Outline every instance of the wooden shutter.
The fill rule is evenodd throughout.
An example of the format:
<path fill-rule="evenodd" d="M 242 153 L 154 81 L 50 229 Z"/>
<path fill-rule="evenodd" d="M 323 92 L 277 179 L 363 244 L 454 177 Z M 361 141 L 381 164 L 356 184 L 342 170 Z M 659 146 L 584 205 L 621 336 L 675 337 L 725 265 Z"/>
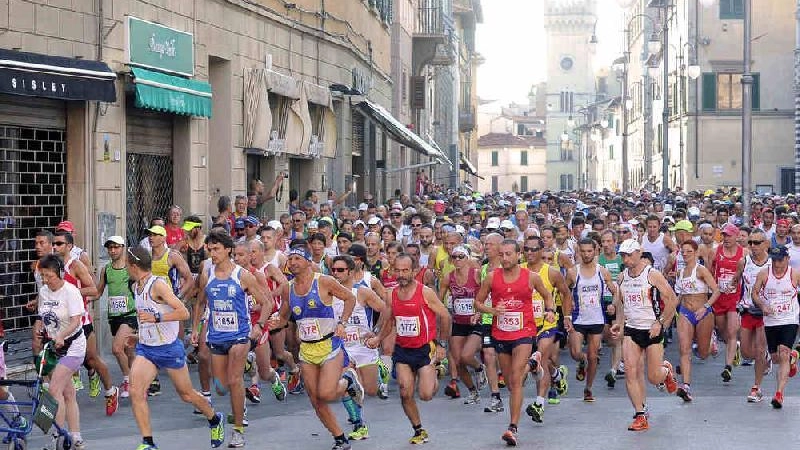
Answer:
<path fill-rule="evenodd" d="M 411 109 L 425 109 L 426 103 L 426 84 L 424 76 L 412 76 L 411 79 Z"/>
<path fill-rule="evenodd" d="M 760 74 L 756 73 L 752 73 L 753 78 L 752 91 L 751 95 L 752 99 L 752 110 L 756 111 L 760 110 Z"/>
<path fill-rule="evenodd" d="M 702 111 L 715 111 L 716 109 L 716 73 L 702 73 Z"/>

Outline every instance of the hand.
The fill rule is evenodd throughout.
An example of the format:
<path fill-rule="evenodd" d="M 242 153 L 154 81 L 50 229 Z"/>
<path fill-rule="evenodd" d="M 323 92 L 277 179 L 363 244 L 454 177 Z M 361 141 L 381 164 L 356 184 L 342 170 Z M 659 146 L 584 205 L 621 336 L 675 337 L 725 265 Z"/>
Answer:
<path fill-rule="evenodd" d="M 138 335 L 136 334 L 131 334 L 126 337 L 125 347 L 127 348 L 131 348 L 135 347 L 138 342 Z"/>
<path fill-rule="evenodd" d="M 547 322 L 551 322 L 551 323 L 556 321 L 555 314 L 553 311 L 546 311 L 544 315 L 544 320 Z M 565 321 L 565 326 L 568 321 Z M 569 321 L 570 325 L 571 328 L 571 321 Z"/>
<path fill-rule="evenodd" d="M 341 323 L 340 323 L 336 325 L 335 335 L 343 339 L 347 338 L 346 337 L 346 333 L 345 326 Z"/>
<path fill-rule="evenodd" d="M 279 326 L 281 321 L 279 317 L 274 315 L 270 317 L 270 318 L 267 322 L 269 326 L 269 329 L 273 329 L 274 330 L 280 328 Z"/>
<path fill-rule="evenodd" d="M 505 313 L 506 309 L 504 305 L 498 305 L 498 306 L 491 309 L 491 314 L 496 317 L 501 315 Z"/>
<path fill-rule="evenodd" d="M 572 321 L 568 319 L 563 321 L 565 329 L 568 333 L 574 331 L 574 327 Z M 546 319 L 546 321 L 552 322 L 552 320 L 550 320 Z"/>
<path fill-rule="evenodd" d="M 774 312 L 772 308 L 770 306 L 764 305 L 761 309 L 764 316 L 769 316 L 773 314 Z"/>
<path fill-rule="evenodd" d="M 54 340 L 55 347 L 56 349 L 60 348 L 64 346 L 65 342 L 64 338 L 60 337 L 56 337 Z"/>
<path fill-rule="evenodd" d="M 609 330 L 611 336 L 613 340 L 618 340 L 620 337 L 622 329 L 621 325 L 616 323 L 611 326 Z"/>
<path fill-rule="evenodd" d="M 191 345 L 195 347 L 199 345 L 199 334 L 196 330 L 196 328 L 194 328 L 190 335 L 190 341 Z"/>
<path fill-rule="evenodd" d="M 262 328 L 257 324 L 253 326 L 252 326 L 249 334 L 249 338 L 254 341 L 258 341 L 262 336 L 263 332 Z"/>
<path fill-rule="evenodd" d="M 35 299 L 30 301 L 25 304 L 25 308 L 29 311 L 35 311 L 37 308 L 38 304 L 38 300 Z"/>
<path fill-rule="evenodd" d="M 154 314 L 146 312 L 139 312 L 138 314 L 138 318 L 140 323 L 156 323 L 155 316 Z"/>
<path fill-rule="evenodd" d="M 368 338 L 364 341 L 365 346 L 371 349 L 376 349 L 380 345 L 380 341 L 377 336 L 373 336 Z"/>
<path fill-rule="evenodd" d="M 655 338 L 659 336 L 662 332 L 663 331 L 663 327 L 660 322 L 656 320 L 651 326 L 649 334 L 650 338 Z"/>
<path fill-rule="evenodd" d="M 703 317 L 704 317 L 707 312 L 707 310 L 705 306 L 704 305 L 694 312 L 696 318 L 699 319 Z"/>
<path fill-rule="evenodd" d="M 479 313 L 475 313 L 470 319 L 470 320 L 471 325 L 476 325 L 480 323 L 482 316 L 483 315 Z"/>

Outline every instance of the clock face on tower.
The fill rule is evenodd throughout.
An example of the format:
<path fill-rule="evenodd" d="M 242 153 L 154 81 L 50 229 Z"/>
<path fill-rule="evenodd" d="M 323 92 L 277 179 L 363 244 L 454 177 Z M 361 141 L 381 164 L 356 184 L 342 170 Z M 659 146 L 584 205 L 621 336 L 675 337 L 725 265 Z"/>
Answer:
<path fill-rule="evenodd" d="M 572 58 L 568 56 L 566 56 L 561 58 L 560 65 L 561 69 L 565 71 L 568 71 L 572 69 L 574 62 Z"/>

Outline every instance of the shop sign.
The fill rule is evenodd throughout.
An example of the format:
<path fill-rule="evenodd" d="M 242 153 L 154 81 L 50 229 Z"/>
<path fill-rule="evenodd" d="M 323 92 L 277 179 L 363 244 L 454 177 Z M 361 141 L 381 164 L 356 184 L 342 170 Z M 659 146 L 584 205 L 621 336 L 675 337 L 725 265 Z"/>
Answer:
<path fill-rule="evenodd" d="M 159 24 L 128 16 L 126 23 L 126 48 L 127 64 L 190 77 L 194 75 L 194 43 L 192 34 L 164 26 Z"/>

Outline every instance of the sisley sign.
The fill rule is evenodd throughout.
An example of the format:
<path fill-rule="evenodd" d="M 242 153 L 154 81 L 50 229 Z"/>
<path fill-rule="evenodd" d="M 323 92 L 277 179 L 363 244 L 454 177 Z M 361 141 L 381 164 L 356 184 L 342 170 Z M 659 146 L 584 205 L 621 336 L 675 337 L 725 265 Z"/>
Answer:
<path fill-rule="evenodd" d="M 127 64 L 190 77 L 194 75 L 194 57 L 193 34 L 173 29 L 159 24 L 128 16 L 126 23 L 126 48 Z"/>

